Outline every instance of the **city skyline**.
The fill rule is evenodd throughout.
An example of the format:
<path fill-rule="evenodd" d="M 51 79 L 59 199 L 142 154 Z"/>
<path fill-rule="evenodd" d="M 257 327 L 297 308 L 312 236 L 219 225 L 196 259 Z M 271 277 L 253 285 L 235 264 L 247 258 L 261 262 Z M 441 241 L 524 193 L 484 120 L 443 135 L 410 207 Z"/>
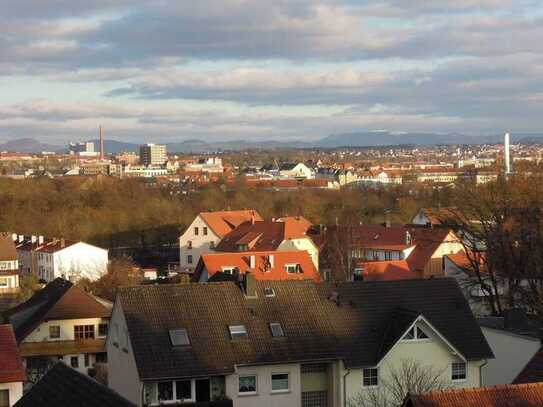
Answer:
<path fill-rule="evenodd" d="M 384 2 L 327 0 L 311 1 L 201 1 L 194 3 L 163 1 L 152 5 L 143 1 L 107 0 L 84 2 L 23 0 L 11 5 L 0 17 L 4 30 L 0 37 L 0 86 L 0 142 L 29 136 L 45 143 L 59 144 L 96 138 L 98 125 L 103 125 L 108 139 L 140 143 L 151 140 L 170 142 L 186 139 L 221 140 L 315 140 L 331 134 L 382 129 L 394 131 L 457 132 L 469 135 L 491 135 L 506 131 L 536 133 L 541 130 L 539 123 L 543 65 L 541 45 L 536 40 L 542 33 L 543 7 L 536 1 L 483 0 Z"/>

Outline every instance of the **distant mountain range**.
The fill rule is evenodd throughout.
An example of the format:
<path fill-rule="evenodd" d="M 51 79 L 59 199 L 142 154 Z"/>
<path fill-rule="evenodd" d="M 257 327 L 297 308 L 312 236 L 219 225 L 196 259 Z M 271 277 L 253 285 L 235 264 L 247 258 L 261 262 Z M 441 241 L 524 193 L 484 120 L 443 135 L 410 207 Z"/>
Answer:
<path fill-rule="evenodd" d="M 211 142 L 193 139 L 170 143 L 166 143 L 167 151 L 173 153 L 200 153 L 227 150 L 262 149 L 305 148 L 365 147 L 391 146 L 402 145 L 418 145 L 422 146 L 439 145 L 488 144 L 502 143 L 504 135 L 482 136 L 468 136 L 460 134 L 419 133 L 379 131 L 366 131 L 364 132 L 348 133 L 333 135 L 312 142 L 300 141 L 252 141 L 242 140 Z M 11 140 L 0 145 L 0 151 L 39 152 L 46 151 L 65 152 L 68 148 L 60 146 L 45 144 L 30 138 Z M 110 140 L 105 140 L 105 147 L 106 153 L 118 153 L 124 151 L 139 152 L 139 144 Z M 537 134 L 516 133 L 511 135 L 511 142 L 516 143 L 530 144 L 537 143 L 543 143 L 543 133 Z M 99 140 L 92 140 L 95 145 L 95 151 L 98 151 Z"/>

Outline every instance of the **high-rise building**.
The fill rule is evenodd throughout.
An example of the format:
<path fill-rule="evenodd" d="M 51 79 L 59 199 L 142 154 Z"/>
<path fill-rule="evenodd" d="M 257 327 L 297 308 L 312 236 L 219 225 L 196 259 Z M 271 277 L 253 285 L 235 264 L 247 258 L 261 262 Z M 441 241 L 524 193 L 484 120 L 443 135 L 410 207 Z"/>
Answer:
<path fill-rule="evenodd" d="M 70 142 L 68 147 L 69 149 L 69 153 L 72 154 L 79 154 L 83 153 L 83 155 L 91 153 L 91 155 L 95 154 L 94 145 L 94 143 L 89 141 L 90 142 L 77 142 L 79 143 Z"/>
<path fill-rule="evenodd" d="M 166 150 L 166 145 L 147 144 L 140 146 L 140 163 L 147 166 L 152 165 L 162 165 L 166 163 L 167 159 Z"/>

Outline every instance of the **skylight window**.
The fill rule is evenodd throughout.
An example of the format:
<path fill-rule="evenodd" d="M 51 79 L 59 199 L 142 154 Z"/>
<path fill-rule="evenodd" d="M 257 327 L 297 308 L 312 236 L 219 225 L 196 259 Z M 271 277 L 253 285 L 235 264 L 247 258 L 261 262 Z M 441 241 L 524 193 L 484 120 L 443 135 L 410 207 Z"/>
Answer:
<path fill-rule="evenodd" d="M 246 328 L 244 325 L 230 325 L 229 328 L 231 339 L 245 339 L 249 336 L 248 335 Z"/>
<path fill-rule="evenodd" d="M 172 346 L 185 346 L 190 345 L 190 341 L 188 335 L 188 333 L 186 329 L 182 328 L 183 329 L 175 329 L 169 330 L 170 341 L 171 341 Z"/>
<path fill-rule="evenodd" d="M 274 292 L 273 288 L 267 287 L 265 288 L 264 289 L 264 293 L 266 297 L 275 297 L 275 290 Z"/>
<path fill-rule="evenodd" d="M 280 323 L 270 323 L 270 329 L 273 337 L 284 337 L 284 333 L 282 327 Z"/>

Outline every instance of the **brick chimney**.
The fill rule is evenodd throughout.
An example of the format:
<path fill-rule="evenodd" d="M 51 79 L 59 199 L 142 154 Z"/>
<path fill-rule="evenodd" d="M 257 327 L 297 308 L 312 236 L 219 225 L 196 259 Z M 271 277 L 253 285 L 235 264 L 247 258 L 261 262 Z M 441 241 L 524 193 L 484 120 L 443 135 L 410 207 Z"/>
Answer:
<path fill-rule="evenodd" d="M 244 293 L 246 297 L 252 298 L 256 297 L 256 280 L 253 273 L 249 272 L 246 272 L 243 276 L 243 287 Z"/>

